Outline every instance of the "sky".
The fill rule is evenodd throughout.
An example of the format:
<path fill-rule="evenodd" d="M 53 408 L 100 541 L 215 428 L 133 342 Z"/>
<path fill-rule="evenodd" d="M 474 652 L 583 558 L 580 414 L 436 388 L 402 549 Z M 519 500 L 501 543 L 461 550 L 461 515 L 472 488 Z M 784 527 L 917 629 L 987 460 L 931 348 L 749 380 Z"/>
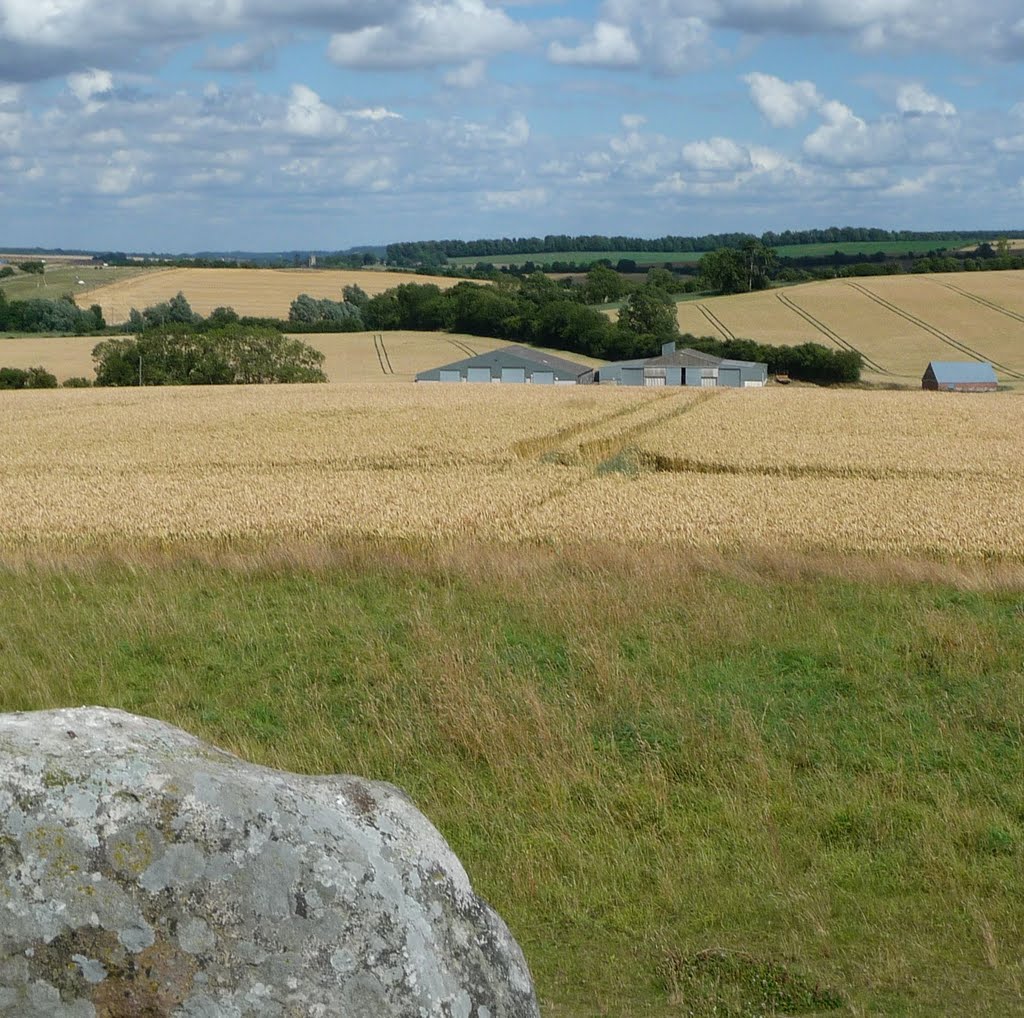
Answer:
<path fill-rule="evenodd" d="M 0 245 L 150 252 L 328 250 L 405 240 L 592 233 L 652 236 L 853 225 L 925 230 L 1024 227 L 1024 10 L 1016 0 L 275 0 L 0 0 Z"/>

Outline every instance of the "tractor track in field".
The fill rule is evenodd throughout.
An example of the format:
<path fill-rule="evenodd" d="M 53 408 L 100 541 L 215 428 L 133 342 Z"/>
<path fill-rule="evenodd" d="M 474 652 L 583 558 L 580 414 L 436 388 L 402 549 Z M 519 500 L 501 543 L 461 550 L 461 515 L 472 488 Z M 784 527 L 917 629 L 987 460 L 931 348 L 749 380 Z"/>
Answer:
<path fill-rule="evenodd" d="M 471 357 L 477 356 L 477 352 L 465 343 L 461 341 L 448 338 L 448 342 L 461 352 L 466 354 Z"/>
<path fill-rule="evenodd" d="M 555 431 L 535 438 L 523 439 L 513 444 L 512 449 L 517 458 L 539 460 L 544 459 L 572 439 L 591 431 L 618 418 L 631 416 L 644 410 L 648 404 L 644 402 L 639 402 L 592 419 L 566 426 Z"/>
<path fill-rule="evenodd" d="M 395 374 L 394 370 L 392 366 L 381 334 L 374 334 L 373 338 L 374 342 L 375 350 L 381 369 L 384 374 Z"/>
<path fill-rule="evenodd" d="M 803 319 L 827 338 L 846 351 L 856 353 L 861 357 L 864 363 L 874 370 L 883 374 L 892 375 L 893 373 L 879 364 L 810 313 L 798 305 L 788 295 L 777 291 L 776 296 L 783 305 Z"/>
<path fill-rule="evenodd" d="M 980 362 L 989 363 L 1007 375 L 1018 380 L 1024 380 L 1024 374 L 1016 371 L 1003 364 L 988 357 L 982 353 L 925 321 L 906 311 L 860 284 L 847 280 L 848 285 L 886 309 L 923 330 L 960 353 Z"/>
<path fill-rule="evenodd" d="M 1002 306 L 988 299 L 972 293 L 954 284 L 925 277 L 927 281 L 950 290 L 983 306 L 1013 319 L 1024 324 L 1024 315 Z"/>
<path fill-rule="evenodd" d="M 724 325 L 719 318 L 702 303 L 697 303 L 696 308 L 719 333 L 727 340 L 736 340 L 736 335 Z"/>

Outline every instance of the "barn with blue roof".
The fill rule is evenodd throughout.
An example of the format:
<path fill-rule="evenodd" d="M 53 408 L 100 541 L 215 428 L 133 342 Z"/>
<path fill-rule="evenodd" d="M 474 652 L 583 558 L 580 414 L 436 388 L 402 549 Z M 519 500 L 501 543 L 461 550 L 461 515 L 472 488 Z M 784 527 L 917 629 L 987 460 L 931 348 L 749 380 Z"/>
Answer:
<path fill-rule="evenodd" d="M 962 362 L 953 362 L 931 361 L 922 378 L 922 389 L 934 391 L 995 391 L 998 387 L 998 379 L 991 363 L 974 361 Z"/>

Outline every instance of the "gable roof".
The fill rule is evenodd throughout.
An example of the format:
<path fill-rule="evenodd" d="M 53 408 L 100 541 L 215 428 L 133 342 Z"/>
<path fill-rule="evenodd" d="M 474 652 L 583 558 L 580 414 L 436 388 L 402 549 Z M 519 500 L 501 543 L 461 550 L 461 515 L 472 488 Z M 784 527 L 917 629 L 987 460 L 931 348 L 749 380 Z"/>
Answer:
<path fill-rule="evenodd" d="M 463 373 L 469 368 L 487 368 L 499 370 L 504 367 L 525 368 L 531 372 L 538 371 L 550 371 L 563 378 L 575 378 L 591 369 L 586 365 L 532 348 L 520 345 L 510 345 L 419 373 L 415 376 L 419 380 L 429 380 L 438 378 L 441 371 L 459 371 Z"/>
<path fill-rule="evenodd" d="M 957 362 L 931 361 L 925 374 L 930 375 L 940 384 L 969 383 L 997 383 L 997 377 L 991 363 L 974 361 Z"/>

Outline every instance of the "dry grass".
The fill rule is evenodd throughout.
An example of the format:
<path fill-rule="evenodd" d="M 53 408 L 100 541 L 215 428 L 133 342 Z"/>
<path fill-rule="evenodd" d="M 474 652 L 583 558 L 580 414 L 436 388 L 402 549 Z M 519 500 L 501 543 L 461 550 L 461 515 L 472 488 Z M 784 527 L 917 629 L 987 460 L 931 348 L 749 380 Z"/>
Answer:
<path fill-rule="evenodd" d="M 774 291 L 679 303 L 677 316 L 682 332 L 728 338 L 729 334 L 771 344 L 796 344 L 813 340 L 835 349 L 837 335 L 879 366 L 865 371 L 866 379 L 918 384 L 929 360 L 966 360 L 972 357 L 960 347 L 965 344 L 981 358 L 996 362 L 1002 382 L 1021 384 L 1014 374 L 1024 374 L 1024 271 L 1012 271 L 878 277 L 810 283 Z"/>
<path fill-rule="evenodd" d="M 91 291 L 80 304 L 101 304 L 108 323 L 126 322 L 131 308 L 142 309 L 170 299 L 180 291 L 186 296 L 194 311 L 205 316 L 219 306 L 231 306 L 241 315 L 287 318 L 291 302 L 300 294 L 307 293 L 315 297 L 341 300 L 344 285 L 357 284 L 371 296 L 404 283 L 434 283 L 442 288 L 453 286 L 458 280 L 383 271 L 171 268 L 152 272 Z"/>
<path fill-rule="evenodd" d="M 781 553 L 883 554 L 1024 560 L 1024 517 L 1019 506 L 1024 477 L 1019 454 L 1024 441 L 1020 398 L 770 389 L 744 392 L 662 394 L 625 389 L 350 385 L 9 393 L 0 397 L 0 545 L 63 549 L 188 540 L 332 540 L 355 537 L 562 543 L 588 541 L 663 544 L 701 549 L 771 548 Z"/>

